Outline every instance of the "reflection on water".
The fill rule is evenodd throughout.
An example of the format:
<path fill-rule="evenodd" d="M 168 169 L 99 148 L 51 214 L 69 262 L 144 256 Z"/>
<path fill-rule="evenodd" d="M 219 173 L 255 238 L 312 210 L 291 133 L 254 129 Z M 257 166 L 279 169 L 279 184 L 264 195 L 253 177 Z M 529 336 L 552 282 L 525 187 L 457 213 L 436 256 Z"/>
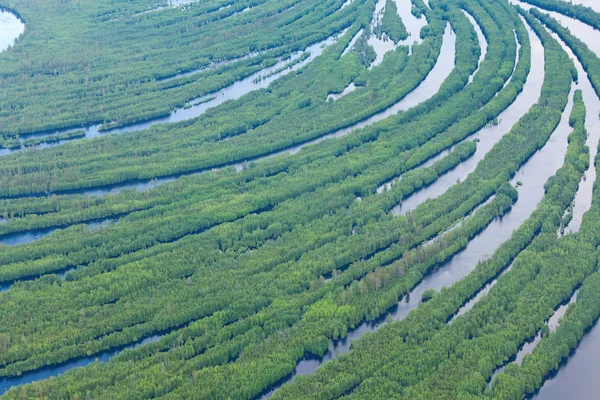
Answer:
<path fill-rule="evenodd" d="M 238 172 L 242 170 L 247 161 L 258 161 L 274 157 L 286 153 L 295 154 L 308 145 L 319 143 L 327 139 L 344 136 L 350 133 L 384 119 L 401 111 L 408 110 L 433 96 L 451 72 L 454 66 L 455 42 L 455 36 L 449 26 L 445 30 L 441 51 L 435 65 L 424 81 L 414 90 L 392 106 L 357 123 L 312 140 L 303 143 L 274 153 L 249 159 L 243 162 L 236 162 L 221 167 L 228 167 L 233 166 Z M 108 193 L 116 193 L 125 189 L 136 189 L 143 191 L 151 189 L 161 184 L 173 181 L 184 175 L 192 175 L 206 172 L 202 170 L 147 180 L 136 180 L 100 187 L 65 192 L 81 194 L 88 196 L 101 196 Z"/>
<path fill-rule="evenodd" d="M 596 323 L 589 332 L 583 338 L 573 354 L 561 364 L 559 369 L 545 381 L 539 392 L 532 397 L 537 400 L 590 399 L 598 398 L 598 389 L 597 372 L 600 368 L 600 324 Z M 590 149 L 592 160 L 596 152 L 598 141 L 600 137 L 598 114 L 600 107 L 599 100 L 582 68 L 577 60 L 575 64 L 579 74 L 579 86 L 582 90 L 587 111 L 586 118 L 586 127 L 589 136 L 587 143 Z M 591 162 L 590 169 L 582 182 L 575 199 L 574 218 L 567 228 L 566 232 L 573 232 L 579 229 L 583 213 L 590 208 L 592 197 L 592 187 L 597 173 Z M 580 22 L 553 12 L 548 13 L 567 28 L 597 54 L 600 54 L 600 33 Z M 575 0 L 574 3 L 581 3 L 599 10 L 600 5 L 597 1 L 583 0 Z M 571 51 L 562 43 L 570 58 L 575 59 Z M 521 2 L 517 3 L 524 8 L 529 10 L 530 6 Z"/>
<path fill-rule="evenodd" d="M 124 350 L 136 348 L 144 344 L 151 343 L 159 340 L 160 336 L 151 336 L 129 346 L 119 349 L 109 350 L 93 356 L 81 358 L 76 360 L 66 362 L 60 365 L 44 368 L 31 372 L 27 372 L 20 376 L 16 377 L 0 378 L 0 395 L 4 394 L 7 390 L 18 385 L 30 383 L 63 374 L 72 369 L 85 366 L 97 361 L 106 362 L 117 355 Z"/>
<path fill-rule="evenodd" d="M 146 129 L 154 125 L 179 122 L 199 117 L 209 109 L 216 107 L 230 100 L 236 100 L 253 91 L 268 87 L 272 82 L 281 77 L 304 66 L 322 54 L 325 49 L 337 41 L 338 37 L 344 34 L 344 31 L 325 40 L 314 44 L 301 51 L 296 52 L 290 57 L 277 63 L 270 67 L 261 70 L 217 92 L 202 96 L 188 102 L 192 107 L 176 109 L 167 116 L 104 131 L 100 130 L 101 125 L 94 125 L 85 128 L 85 137 L 91 138 L 106 134 L 125 133 L 138 131 Z M 305 53 L 309 53 L 308 57 L 290 66 L 290 61 L 298 60 Z M 62 133 L 78 130 L 73 128 L 50 132 L 51 134 Z M 45 146 L 52 146 L 64 144 L 65 140 L 54 144 Z M 24 139 L 33 135 L 23 135 Z M 289 65 L 289 68 L 284 68 Z"/>

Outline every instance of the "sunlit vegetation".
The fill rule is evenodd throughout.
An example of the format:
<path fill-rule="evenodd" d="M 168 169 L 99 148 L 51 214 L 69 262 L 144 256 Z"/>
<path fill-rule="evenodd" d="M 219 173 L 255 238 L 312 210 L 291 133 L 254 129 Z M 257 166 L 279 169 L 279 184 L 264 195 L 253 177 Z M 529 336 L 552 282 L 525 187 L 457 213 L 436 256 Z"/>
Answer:
<path fill-rule="evenodd" d="M 600 242 L 600 194 L 595 190 L 578 232 L 563 234 L 573 218 L 573 201 L 590 166 L 588 115 L 576 68 L 563 46 L 571 48 L 597 91 L 600 86 L 600 61 L 582 40 L 537 8 L 529 12 L 504 0 L 412 0 L 412 14 L 399 15 L 400 0 L 208 0 L 173 6 L 167 1 L 40 2 L 5 0 L 3 5 L 20 14 L 27 31 L 0 59 L 0 356 L 0 395 L 4 398 L 184 399 L 199 398 L 255 399 L 267 394 L 276 398 L 521 399 L 539 389 L 600 317 L 598 253 Z M 251 82 L 277 78 L 263 89 L 241 89 L 239 96 L 186 120 L 132 129 L 127 125 L 194 108 L 194 101 L 209 102 L 234 82 Z M 533 80 L 532 57 L 542 57 L 541 90 L 510 127 L 502 118 Z M 541 9 L 563 13 L 595 27 L 600 18 L 593 10 L 555 0 L 526 0 Z M 456 258 L 473 253 L 472 243 L 491 233 L 502 237 L 488 255 L 475 255 L 463 275 L 446 273 Z M 557 330 L 550 331 L 546 320 L 579 290 Z M 539 345 L 518 364 L 514 360 L 522 345 L 539 335 Z M 290 379 L 307 359 L 323 361 L 318 369 Z M 526 168 L 537 162 L 549 164 L 543 181 Z M 407 212 L 397 208 L 419 194 L 428 197 Z M 562 134 L 561 155 L 543 153 Z M 487 43 L 485 58 L 472 21 L 480 27 Z M 417 39 L 408 18 L 424 23 Z M 100 133 L 92 139 L 82 129 L 91 125 Z M 333 101 L 327 99 L 352 85 L 353 90 Z M 40 370 L 54 377 L 32 382 Z M 321 55 L 313 57 L 307 49 L 316 44 Z M 390 49 L 382 56 L 376 37 Z"/>
<path fill-rule="evenodd" d="M 387 0 L 382 18 L 380 24 L 375 27 L 377 37 L 385 35 L 395 43 L 405 39 L 408 37 L 408 33 L 400 17 L 399 18 L 397 7 L 395 1 L 391 0 Z"/>

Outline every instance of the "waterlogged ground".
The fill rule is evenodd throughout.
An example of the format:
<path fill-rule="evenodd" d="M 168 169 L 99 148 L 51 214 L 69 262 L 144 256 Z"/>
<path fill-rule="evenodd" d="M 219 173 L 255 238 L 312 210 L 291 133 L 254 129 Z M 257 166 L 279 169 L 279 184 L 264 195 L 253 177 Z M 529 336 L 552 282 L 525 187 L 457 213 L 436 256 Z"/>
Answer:
<path fill-rule="evenodd" d="M 563 164 L 568 144 L 568 136 L 573 129 L 569 124 L 569 117 L 574 106 L 573 97 L 576 90 L 581 90 L 587 110 L 586 120 L 587 144 L 590 149 L 590 160 L 595 160 L 600 133 L 600 102 L 585 72 L 568 47 L 559 41 L 574 63 L 579 76 L 578 82 L 572 84 L 568 102 L 558 125 L 546 143 L 519 167 L 509 183 L 518 190 L 519 196 L 513 207 L 501 217 L 494 219 L 469 241 L 463 249 L 445 262 L 439 264 L 394 305 L 374 320 L 364 321 L 350 331 L 343 339 L 332 341 L 323 357 L 306 356 L 299 361 L 293 371 L 255 397 L 263 399 L 272 397 L 279 389 L 296 381 L 295 377 L 313 374 L 321 365 L 352 351 L 351 343 L 369 332 L 376 332 L 384 325 L 402 320 L 422 303 L 423 294 L 432 289 L 439 292 L 442 288 L 451 286 L 471 273 L 481 261 L 488 259 L 533 213 L 545 194 L 544 184 Z M 533 105 L 539 102 L 546 73 L 544 69 L 544 49 L 540 40 L 526 24 L 531 44 L 531 68 L 523 88 L 514 101 L 493 121 L 463 141 L 477 141 L 476 152 L 435 179 L 431 184 L 416 191 L 394 207 L 386 218 L 395 221 L 415 215 L 414 210 L 426 209 L 428 200 L 441 197 L 454 185 L 463 181 L 476 170 L 478 164 L 488 154 L 496 149 L 500 140 L 518 127 L 518 121 L 525 117 Z M 100 125 L 86 127 L 83 141 L 105 134 L 123 134 L 146 129 L 154 125 L 179 122 L 199 117 L 211 108 L 218 107 L 228 101 L 240 99 L 245 95 L 257 90 L 266 89 L 275 81 L 294 71 L 298 71 L 321 55 L 326 48 L 336 43 L 349 28 L 280 60 L 276 64 L 243 78 L 219 91 L 193 100 L 188 104 L 164 117 L 103 131 Z M 456 34 L 445 20 L 442 46 L 434 67 L 417 87 L 397 102 L 359 122 L 349 125 L 318 138 L 283 149 L 278 148 L 242 162 L 233 162 L 219 167 L 234 167 L 238 172 L 247 168 L 249 162 L 257 163 L 284 154 L 297 154 L 310 145 L 319 150 L 325 141 L 334 141 L 415 107 L 432 98 L 458 64 L 456 56 L 461 44 L 456 42 Z M 580 399 L 595 398 L 597 391 L 594 373 L 600 366 L 600 328 L 596 325 L 584 338 L 576 351 L 560 367 L 557 373 L 549 377 L 542 388 L 532 397 L 543 400 L 574 398 Z M 82 353 L 65 361 L 37 367 L 18 376 L 0 378 L 0 395 L 15 386 L 59 376 L 71 370 L 86 371 L 84 367 L 96 361 L 106 363 L 122 352 L 161 342 L 168 334 L 189 328 L 196 322 L 219 316 L 219 311 L 206 317 L 195 317 L 182 324 L 167 325 L 168 329 L 158 328 L 128 339 L 123 346 L 112 346 L 108 351 Z M 421 35 L 428 23 L 424 15 L 415 16 L 414 4 L 407 0 L 394 0 L 401 18 L 409 34 L 407 39 L 397 44 L 385 38 L 379 39 L 372 33 L 367 40 L 375 52 L 375 61 L 364 68 L 364 73 L 376 73 L 381 66 L 384 58 L 400 46 L 407 46 L 412 56 L 412 47 L 422 43 Z M 10 295 L 38 286 L 49 293 L 81 278 L 80 274 L 90 263 L 80 265 L 66 264 L 68 268 L 56 269 L 44 276 L 45 272 L 14 282 L 0 283 L 0 305 L 5 298 L 16 304 Z M 126 189 L 138 189 L 140 196 L 146 196 L 157 186 L 178 180 L 182 176 L 208 172 L 202 169 L 186 173 L 167 176 L 158 179 L 129 181 L 120 184 L 76 190 L 57 194 L 80 194 L 87 198 L 120 192 Z M 566 235 L 579 232 L 584 215 L 591 207 L 596 171 L 592 163 L 580 183 L 572 205 L 574 219 L 563 229 Z M 17 251 L 17 246 L 35 242 L 45 236 L 47 240 L 32 245 L 52 245 L 53 232 L 68 227 L 68 223 L 59 227 L 32 230 L 0 236 L 0 250 Z M 25 31 L 25 24 L 9 11 L 0 11 L 0 51 L 9 51 Z M 595 52 L 600 55 L 600 33 L 574 19 L 550 13 L 587 44 Z M 476 71 L 469 77 L 468 84 L 476 84 L 476 74 L 480 66 L 493 49 L 492 44 L 486 39 L 484 25 L 479 26 L 475 15 L 462 10 L 466 19 L 473 25 L 481 52 Z M 541 331 L 521 345 L 515 357 L 496 370 L 492 379 L 511 362 L 520 365 L 542 339 Z M 497 277 L 478 290 L 472 299 L 462 306 L 449 322 L 466 315 L 481 299 L 490 294 L 498 281 Z M 327 94 L 327 102 L 344 105 L 347 96 L 357 96 L 362 89 L 360 84 L 347 81 L 339 87 L 340 92 Z M 425 248 L 436 244 L 453 230 L 461 226 L 478 210 L 500 196 L 496 194 L 452 226 L 446 226 L 437 237 L 427 237 L 423 244 Z M 127 224 L 126 213 L 85 222 L 91 233 L 118 224 Z M 546 322 L 550 332 L 555 332 L 569 306 L 577 301 L 576 291 L 569 300 L 555 308 L 553 315 Z M 145 12 L 158 13 L 169 8 L 194 9 L 190 0 L 171 0 Z M 383 184 L 379 181 L 374 197 L 382 198 L 402 180 L 401 175 Z M 435 154 L 417 168 L 422 170 L 441 160 L 458 146 L 454 145 Z M 370 24 L 371 29 L 381 22 L 386 0 L 377 0 Z M 125 292 L 108 303 L 100 302 L 98 308 L 114 305 L 130 304 Z M 344 53 L 350 52 L 368 26 L 366 20 Z M 199 72 L 199 70 L 179 73 L 163 80 L 179 79 Z M 279 229 L 261 222 L 256 225 L 256 232 Z M 244 290 L 241 280 L 250 279 L 232 267 L 232 274 L 240 274 L 237 289 Z M 188 273 L 183 281 L 190 286 L 195 284 L 192 279 L 211 279 L 207 277 L 199 278 Z M 318 277 L 329 284 L 338 271 L 334 271 Z M 217 321 L 225 326 L 245 323 L 241 316 L 237 321 Z M 219 242 L 215 249 L 229 257 L 226 245 Z M 256 249 L 261 252 L 261 246 L 271 246 L 267 234 Z M 599 10 L 600 6 L 588 0 L 575 0 Z M 169 282 L 153 283 L 152 290 L 158 293 L 163 284 L 173 283 Z M 0 354 L 7 341 L 5 336 L 0 335 Z M 249 243 L 247 249 L 239 254 L 247 255 L 255 251 Z M 52 144 L 42 144 L 39 148 L 62 145 L 64 141 Z M 511 264 L 498 274 L 504 276 L 511 271 Z M 105 291 L 110 290 L 115 283 L 107 279 Z M 364 200 L 357 194 L 350 193 L 351 200 Z M 123 325 L 122 330 L 136 329 L 137 325 Z M 46 288 L 42 279 L 51 279 L 53 283 Z M 341 5 L 342 10 L 353 3 L 349 0 Z M 261 182 L 267 183 L 271 177 L 266 173 Z M 257 56 L 259 52 L 250 52 L 246 58 Z M 526 4 L 511 0 L 515 4 L 530 8 Z M 207 295 L 198 289 L 198 298 Z M 14 151 L 2 150 L 0 156 Z M 80 206 L 84 208 L 88 206 L 83 199 Z M 173 352 L 182 350 L 173 344 Z M 107 365 L 114 368 L 117 359 Z M 0 370 L 4 373 L 5 364 L 0 364 Z M 292 174 L 297 172 L 291 169 L 284 174 Z M 437 4 L 431 3 L 432 10 L 436 10 Z M 25 168 L 38 168 L 33 163 Z M 352 229 L 352 237 L 356 238 L 353 224 Z M 221 65 L 213 65 L 206 68 L 217 68 Z M 231 353 L 234 359 L 241 355 Z M 217 369 L 223 367 L 216 361 Z M 57 253 L 57 260 L 64 255 Z M 237 178 L 243 175 L 231 173 Z M 210 202 L 201 205 L 211 207 Z M 3 217 L 0 223 L 8 223 Z M 222 9 L 232 7 L 225 4 Z M 258 212 L 247 215 L 258 216 Z M 113 278 L 122 271 L 117 270 Z M 182 280 L 179 276 L 173 282 L 178 281 Z M 242 357 L 249 356 L 242 351 Z M 517 50 L 521 47 L 517 40 Z M 181 339 L 180 348 L 185 340 Z M 146 322 L 140 319 L 140 325 Z M 247 11 L 250 7 L 238 12 Z"/>

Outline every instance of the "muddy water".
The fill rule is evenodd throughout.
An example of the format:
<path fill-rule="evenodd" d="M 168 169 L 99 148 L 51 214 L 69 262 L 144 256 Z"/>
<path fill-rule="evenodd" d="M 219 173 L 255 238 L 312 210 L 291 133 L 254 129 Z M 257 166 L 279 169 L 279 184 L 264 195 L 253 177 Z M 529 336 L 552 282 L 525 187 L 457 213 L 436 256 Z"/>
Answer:
<path fill-rule="evenodd" d="M 436 198 L 445 192 L 458 181 L 463 181 L 476 167 L 479 162 L 505 134 L 509 132 L 513 127 L 539 99 L 544 77 L 544 63 L 543 46 L 537 37 L 530 32 L 531 50 L 532 56 L 531 69 L 524 86 L 523 90 L 512 104 L 498 116 L 498 125 L 485 127 L 466 140 L 480 139 L 474 156 L 470 158 L 436 180 L 432 185 L 417 192 L 392 209 L 393 215 L 401 215 L 411 211 L 429 198 Z M 568 124 L 568 119 L 563 125 Z"/>

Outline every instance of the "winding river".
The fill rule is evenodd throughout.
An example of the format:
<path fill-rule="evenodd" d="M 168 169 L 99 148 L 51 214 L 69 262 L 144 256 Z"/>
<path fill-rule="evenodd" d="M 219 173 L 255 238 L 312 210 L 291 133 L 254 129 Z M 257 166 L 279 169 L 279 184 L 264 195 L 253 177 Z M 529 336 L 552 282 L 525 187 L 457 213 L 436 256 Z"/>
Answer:
<path fill-rule="evenodd" d="M 318 143 L 326 139 L 345 135 L 356 130 L 382 120 L 401 111 L 415 106 L 433 96 L 454 68 L 455 42 L 455 36 L 448 25 L 444 34 L 444 39 L 441 51 L 435 66 L 425 79 L 415 90 L 387 109 L 361 122 L 339 130 L 331 134 L 277 153 L 258 158 L 263 159 L 288 152 L 293 154 L 298 152 L 306 145 Z M 71 360 L 61 364 L 40 369 L 25 373 L 21 376 L 0 379 L 0 394 L 14 386 L 52 377 L 58 375 L 75 368 L 87 365 L 97 360 L 106 362 L 124 350 L 134 348 L 158 339 L 160 336 L 152 336 L 141 341 L 124 347 L 107 351 L 88 357 Z M 117 191 L 126 188 L 137 188 L 141 190 L 147 190 L 159 184 L 177 179 L 178 176 L 142 182 L 129 183 L 108 188 L 99 188 L 78 192 L 90 195 L 100 195 L 112 191 Z M 46 231 L 20 233 L 8 240 L 6 244 L 17 244 L 29 242 L 42 236 Z M 267 85 L 279 76 L 273 76 L 258 82 Z M 322 51 L 321 43 L 315 50 L 320 55 Z M 241 163 L 235 164 L 236 169 L 241 170 Z M 135 126 L 143 130 L 142 123 Z M 299 68 L 301 64 L 296 64 L 295 68 Z M 9 286 L 5 285 L 3 289 L 7 290 Z M 150 121 L 143 124 L 152 124 Z M 244 84 L 249 84 L 247 79 Z M 202 107 L 207 107 L 205 102 Z M 261 75 L 266 72 L 261 71 Z"/>
<path fill-rule="evenodd" d="M 328 139 L 344 136 L 357 130 L 373 124 L 398 113 L 409 109 L 432 97 L 439 89 L 444 80 L 448 77 L 454 67 L 455 37 L 449 25 L 445 32 L 442 47 L 436 64 L 426 78 L 416 89 L 388 108 L 362 121 L 345 128 L 340 129 L 332 133 L 272 154 L 258 157 L 247 161 L 258 161 L 274 157 L 286 153 L 295 154 L 308 145 L 316 144 Z M 148 180 L 140 180 L 130 181 L 119 184 L 74 191 L 68 193 L 75 193 L 87 196 L 100 196 L 110 193 L 116 193 L 126 189 L 136 189 L 140 191 L 150 190 L 161 184 L 174 181 L 183 176 L 203 173 L 207 170 L 193 172 L 180 174 Z M 53 232 L 59 228 L 50 228 L 33 232 L 22 232 L 6 235 L 0 238 L 0 243 L 7 245 L 27 244 Z M 241 171 L 245 163 L 237 162 L 223 167 L 235 167 L 237 171 Z"/>
<path fill-rule="evenodd" d="M 413 210 L 427 199 L 438 197 L 447 191 L 458 180 L 462 181 L 474 170 L 479 162 L 505 134 L 509 132 L 513 127 L 539 99 L 544 77 L 544 52 L 542 44 L 530 30 L 532 59 L 530 72 L 524 85 L 523 90 L 512 104 L 499 114 L 497 125 L 485 127 L 465 140 L 480 139 L 474 156 L 463 162 L 453 169 L 437 179 L 433 184 L 413 194 L 392 209 L 394 215 L 405 214 Z"/>
<path fill-rule="evenodd" d="M 298 364 L 293 374 L 273 386 L 261 399 L 270 398 L 276 390 L 285 384 L 292 382 L 297 375 L 307 375 L 312 373 L 322 364 L 348 352 L 352 341 L 358 339 L 367 332 L 375 331 L 388 322 L 401 320 L 420 304 L 422 295 L 426 289 L 440 290 L 444 286 L 448 287 L 469 274 L 476 266 L 478 262 L 490 256 L 533 212 L 544 195 L 544 184 L 562 165 L 567 146 L 567 138 L 569 133 L 568 118 L 572 105 L 572 99 L 563 113 L 561 122 L 545 146 L 531 157 L 519 170 L 511 183 L 515 184 L 518 179 L 527 183 L 519 189 L 519 199 L 508 213 L 500 219 L 496 219 L 469 243 L 466 248 L 426 277 L 406 296 L 395 306 L 375 321 L 365 321 L 356 328 L 350 331 L 346 337 L 333 342 L 328 351 L 322 358 L 312 356 L 303 358 Z M 529 30 L 532 52 L 532 61 L 531 70 L 526 83 L 537 88 L 537 90 L 524 90 L 514 102 L 519 102 L 521 98 L 527 97 L 529 102 L 538 100 L 541 89 L 541 83 L 536 83 L 539 76 L 543 82 L 544 73 L 543 48 L 538 38 Z M 426 197 L 415 203 L 415 207 L 425 201 Z"/>
<path fill-rule="evenodd" d="M 600 324 L 596 323 L 584 337 L 570 357 L 562 362 L 558 370 L 546 379 L 542 387 L 531 398 L 538 400 L 587 399 L 598 398 L 597 370 L 600 370 Z M 593 160 L 597 150 L 598 142 L 600 138 L 600 101 L 581 65 L 576 59 L 570 49 L 563 42 L 563 47 L 575 62 L 579 75 L 579 83 L 578 88 L 582 89 L 586 108 L 586 128 L 589 134 L 587 143 L 590 148 L 591 158 Z M 593 184 L 596 176 L 596 171 L 592 163 L 576 195 L 573 220 L 567 227 L 566 232 L 576 232 L 579 228 L 583 213 L 588 210 L 591 205 Z M 543 10 L 549 14 L 567 28 L 593 51 L 600 56 L 600 32 L 574 19 L 556 13 Z M 600 5 L 597 1 L 577 0 L 573 2 L 590 6 L 600 13 Z M 517 2 L 525 9 L 532 8 L 528 4 Z"/>

